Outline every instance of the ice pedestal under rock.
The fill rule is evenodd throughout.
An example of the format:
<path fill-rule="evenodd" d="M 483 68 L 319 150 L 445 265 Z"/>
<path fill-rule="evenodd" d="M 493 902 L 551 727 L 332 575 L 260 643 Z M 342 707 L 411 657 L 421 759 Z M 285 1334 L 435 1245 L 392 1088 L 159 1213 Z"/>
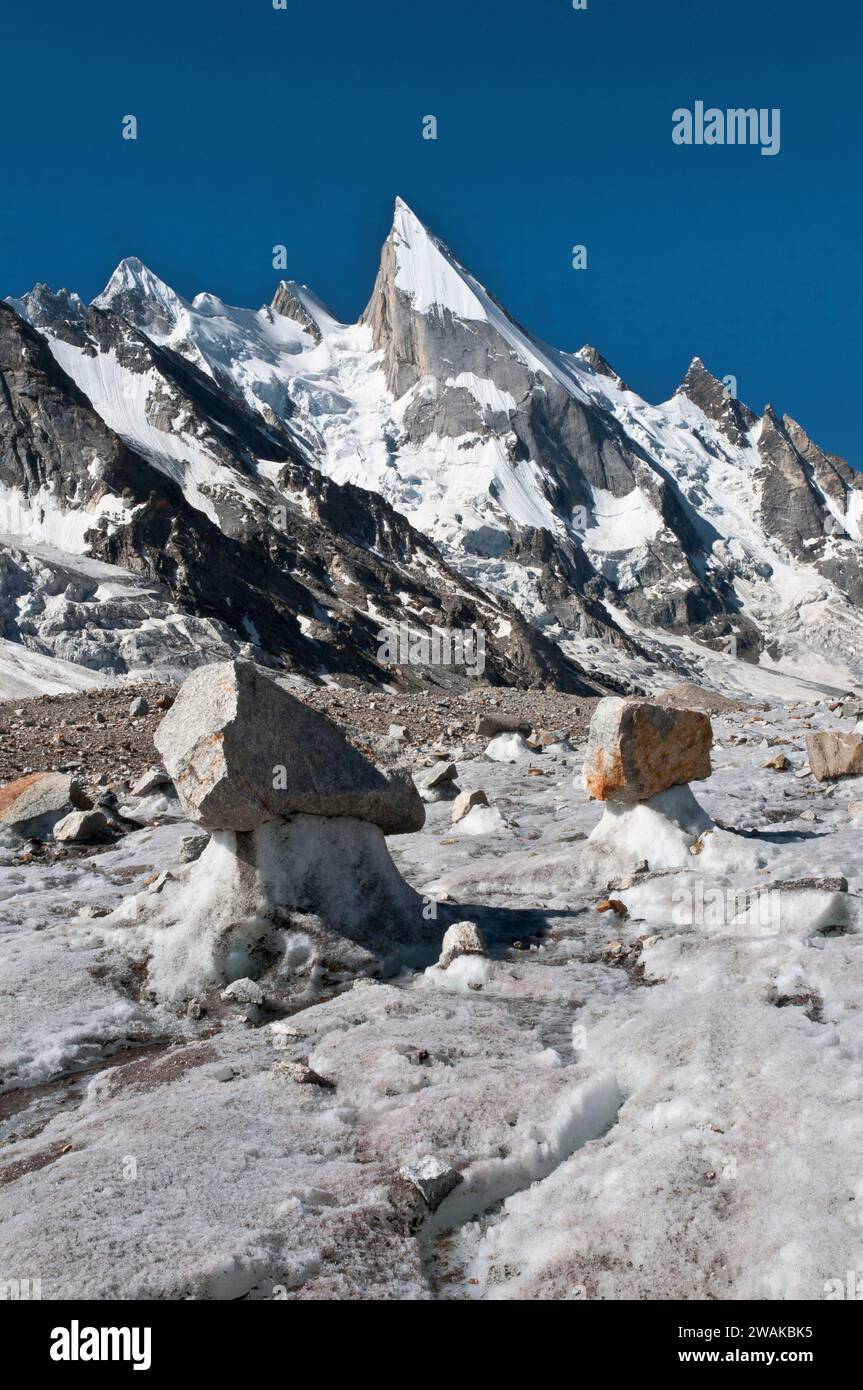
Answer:
<path fill-rule="evenodd" d="M 458 956 L 445 970 L 438 965 L 427 968 L 424 978 L 435 987 L 458 993 L 480 990 L 491 983 L 494 977 L 494 966 L 486 957 L 475 954 L 465 954 Z"/>
<path fill-rule="evenodd" d="M 473 806 L 455 825 L 454 830 L 459 834 L 472 836 L 493 835 L 506 829 L 506 821 L 497 807 L 482 804 Z"/>
<path fill-rule="evenodd" d="M 349 817 L 296 816 L 269 822 L 251 832 L 214 831 L 204 853 L 192 864 L 179 866 L 144 892 L 126 900 L 103 925 L 118 928 L 117 938 L 147 965 L 149 985 L 160 999 L 178 1000 L 245 977 L 261 980 L 264 990 L 287 996 L 312 996 L 326 984 L 348 974 L 392 973 L 405 964 L 427 964 L 439 949 L 440 931 L 423 916 L 423 899 L 403 880 L 390 857 L 381 828 Z"/>
<path fill-rule="evenodd" d="M 709 718 L 700 711 L 669 709 L 648 701 L 613 697 L 600 701 L 593 714 L 582 775 L 584 787 L 605 805 L 604 815 L 589 837 L 581 860 L 587 877 L 595 879 L 605 872 L 621 873 L 646 863 L 652 871 L 687 867 L 695 841 L 714 824 L 695 798 L 688 783 L 709 776 L 712 730 Z"/>
<path fill-rule="evenodd" d="M 439 934 L 423 912 L 424 901 L 400 876 L 387 851 L 384 834 L 420 830 L 426 814 L 416 789 L 407 777 L 386 776 L 350 744 L 339 727 L 296 699 L 250 662 L 233 661 L 197 669 L 185 682 L 154 736 L 187 816 L 213 832 L 200 858 L 156 876 L 147 892 L 127 900 L 105 924 L 125 928 L 119 936 L 146 971 L 150 987 L 159 999 L 176 1001 L 245 978 L 263 983 L 275 1007 L 339 983 L 353 974 L 390 973 L 403 964 L 425 964 L 435 955 Z"/>
<path fill-rule="evenodd" d="M 493 737 L 487 746 L 485 752 L 486 757 L 493 761 L 511 763 L 531 753 L 531 749 L 522 735 L 518 732 L 500 733 Z"/>
<path fill-rule="evenodd" d="M 646 860 L 651 870 L 684 867 L 691 863 L 691 848 L 704 832 L 713 828 L 713 822 L 698 802 L 687 784 L 673 787 L 643 801 L 632 803 L 605 801 L 603 818 L 589 836 L 585 849 L 585 859 L 589 864 L 597 860 L 614 872 L 623 872 Z"/>
<path fill-rule="evenodd" d="M 820 937 L 844 934 L 857 931 L 860 914 L 859 900 L 849 896 L 846 881 L 813 878 L 787 881 L 770 881 L 736 894 L 735 905 L 736 911 L 729 924 L 732 929 L 742 933 L 779 934 L 797 937 L 808 941 Z"/>

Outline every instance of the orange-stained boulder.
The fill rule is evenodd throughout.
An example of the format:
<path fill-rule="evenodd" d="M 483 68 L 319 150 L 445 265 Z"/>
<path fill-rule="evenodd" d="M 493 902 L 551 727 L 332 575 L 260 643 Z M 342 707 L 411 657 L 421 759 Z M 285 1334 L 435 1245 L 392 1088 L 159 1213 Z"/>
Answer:
<path fill-rule="evenodd" d="M 712 728 L 709 717 L 700 711 L 674 708 L 639 699 L 613 697 L 600 701 L 592 718 L 583 774 L 584 785 L 594 799 L 637 803 L 672 787 L 707 778 L 711 773 L 710 755 Z"/>

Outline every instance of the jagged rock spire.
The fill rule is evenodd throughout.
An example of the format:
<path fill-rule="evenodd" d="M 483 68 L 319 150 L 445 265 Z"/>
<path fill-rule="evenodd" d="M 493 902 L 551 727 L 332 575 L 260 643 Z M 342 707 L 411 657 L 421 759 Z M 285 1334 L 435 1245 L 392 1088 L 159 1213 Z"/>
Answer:
<path fill-rule="evenodd" d="M 675 394 L 685 396 L 709 418 L 715 422 L 729 440 L 737 447 L 744 442 L 747 433 L 757 421 L 757 417 L 749 408 L 730 393 L 726 385 L 707 370 L 701 358 L 696 356 L 692 360 L 685 376 Z"/>
<path fill-rule="evenodd" d="M 610 379 L 622 390 L 626 391 L 630 389 L 604 356 L 592 345 L 586 344 L 578 350 L 576 355 L 590 365 L 595 372 Z"/>
<path fill-rule="evenodd" d="M 8 296 L 5 302 L 11 306 L 19 316 L 37 328 L 51 323 L 85 318 L 87 313 L 86 307 L 78 295 L 63 288 L 55 292 L 45 283 L 38 283 L 33 289 L 18 299 Z"/>
<path fill-rule="evenodd" d="M 189 309 L 189 304 L 137 257 L 132 256 L 123 259 L 112 274 L 102 293 L 91 302 L 95 309 L 110 311 L 130 320 L 134 325 L 149 335 L 166 338 L 175 330 Z"/>

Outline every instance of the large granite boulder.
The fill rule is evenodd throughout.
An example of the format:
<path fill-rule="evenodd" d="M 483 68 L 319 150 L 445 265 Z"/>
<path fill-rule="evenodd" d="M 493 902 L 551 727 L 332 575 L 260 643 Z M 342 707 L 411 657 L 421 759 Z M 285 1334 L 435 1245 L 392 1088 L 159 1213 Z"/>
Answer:
<path fill-rule="evenodd" d="M 67 774 L 43 771 L 30 773 L 0 788 L 0 825 L 8 826 L 28 838 L 48 839 L 57 823 L 73 809 L 86 809 L 91 805 L 77 780 Z"/>
<path fill-rule="evenodd" d="M 644 801 L 672 787 L 707 778 L 711 771 L 710 755 L 712 728 L 709 717 L 701 711 L 674 708 L 643 700 L 612 697 L 601 701 L 596 708 L 591 724 L 583 772 L 584 785 L 594 799 L 632 803 Z"/>
<path fill-rule="evenodd" d="M 297 814 L 332 817 L 349 817 L 372 823 L 389 834 L 414 832 L 424 825 L 424 806 L 409 776 L 385 775 L 350 745 L 335 723 L 303 704 L 247 660 L 203 666 L 188 677 L 155 734 L 155 744 L 174 783 L 187 817 L 209 829 L 251 832 L 269 821 Z"/>
<path fill-rule="evenodd" d="M 863 775 L 863 734 L 852 732 L 822 730 L 806 733 L 806 746 L 809 764 L 817 781 L 835 780 L 844 777 Z"/>

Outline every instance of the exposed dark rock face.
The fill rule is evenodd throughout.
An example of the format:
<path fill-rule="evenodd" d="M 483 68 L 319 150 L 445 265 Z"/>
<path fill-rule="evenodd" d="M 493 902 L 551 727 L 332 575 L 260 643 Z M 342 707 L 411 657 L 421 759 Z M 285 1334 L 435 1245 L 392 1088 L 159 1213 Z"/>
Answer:
<path fill-rule="evenodd" d="M 279 285 L 270 306 L 273 313 L 292 319 L 300 325 L 316 343 L 321 341 L 320 329 L 308 306 L 308 297 L 301 292 L 305 287 L 299 287 L 294 283 L 282 280 Z"/>
<path fill-rule="evenodd" d="M 731 395 L 724 385 L 707 370 L 700 358 L 695 357 L 689 367 L 683 381 L 678 389 L 678 394 L 686 395 L 708 418 L 716 423 L 732 444 L 739 446 L 744 442 L 747 433 L 759 418 L 744 404 Z"/>
<path fill-rule="evenodd" d="M 768 405 L 757 447 L 762 466 L 759 477 L 761 488 L 761 514 L 765 525 L 773 535 L 778 536 L 796 557 L 801 558 L 806 554 L 808 542 L 822 547 L 824 539 L 824 510 L 814 486 L 814 470 L 806 465 L 789 438 L 782 422 Z"/>
<path fill-rule="evenodd" d="M 405 233 L 397 213 L 396 225 L 384 247 L 374 293 L 362 319 L 372 328 L 374 347 L 382 352 L 387 382 L 397 397 L 413 392 L 404 416 L 404 434 L 412 443 L 432 436 L 457 438 L 474 431 L 480 436 L 499 435 L 513 464 L 542 461 L 537 487 L 560 522 L 552 531 L 502 522 L 501 540 L 489 553 L 539 567 L 538 587 L 551 612 L 569 629 L 635 650 L 603 602 L 621 603 L 638 623 L 693 635 L 709 643 L 736 634 L 739 653 L 755 658 L 762 644 L 754 623 L 741 623 L 736 596 L 707 575 L 708 553 L 717 533 L 693 513 L 673 478 L 625 430 L 600 395 L 587 394 L 577 376 L 567 377 L 566 359 L 549 360 L 552 351 L 534 339 L 489 298 L 496 312 L 492 318 L 463 320 L 446 306 L 421 313 L 399 281 L 400 251 Z M 621 592 L 583 548 L 578 528 L 568 520 L 581 511 L 591 526 L 595 489 L 624 500 L 637 490 L 653 507 L 663 523 L 637 560 L 638 583 Z M 695 362 L 686 382 L 727 430 L 733 425 L 740 437 L 756 418 L 739 402 L 727 401 L 723 386 Z M 500 394 L 514 401 L 509 411 L 482 406 L 469 390 L 448 384 L 463 374 L 493 381 Z M 595 349 L 587 347 L 578 354 L 600 378 L 608 378 L 625 390 L 621 379 Z M 444 246 L 426 232 L 436 252 L 475 285 Z"/>
<path fill-rule="evenodd" d="M 600 376 L 604 376 L 610 379 L 622 390 L 626 391 L 630 389 L 604 356 L 593 345 L 585 344 L 579 351 L 577 355 L 590 365 Z"/>
<path fill-rule="evenodd" d="M 36 327 L 43 326 L 51 323 L 87 317 L 87 308 L 77 294 L 64 289 L 54 292 L 43 282 L 19 299 L 9 299 L 8 301 L 20 316 Z"/>
<path fill-rule="evenodd" d="M 863 490 L 860 477 L 843 460 L 825 454 L 788 415 L 778 418 L 769 404 L 766 408 L 758 444 L 761 518 L 768 533 L 780 539 L 796 559 L 814 565 L 857 605 L 863 604 L 863 559 L 858 541 L 851 537 L 844 519 L 853 513 L 853 498 Z"/>

